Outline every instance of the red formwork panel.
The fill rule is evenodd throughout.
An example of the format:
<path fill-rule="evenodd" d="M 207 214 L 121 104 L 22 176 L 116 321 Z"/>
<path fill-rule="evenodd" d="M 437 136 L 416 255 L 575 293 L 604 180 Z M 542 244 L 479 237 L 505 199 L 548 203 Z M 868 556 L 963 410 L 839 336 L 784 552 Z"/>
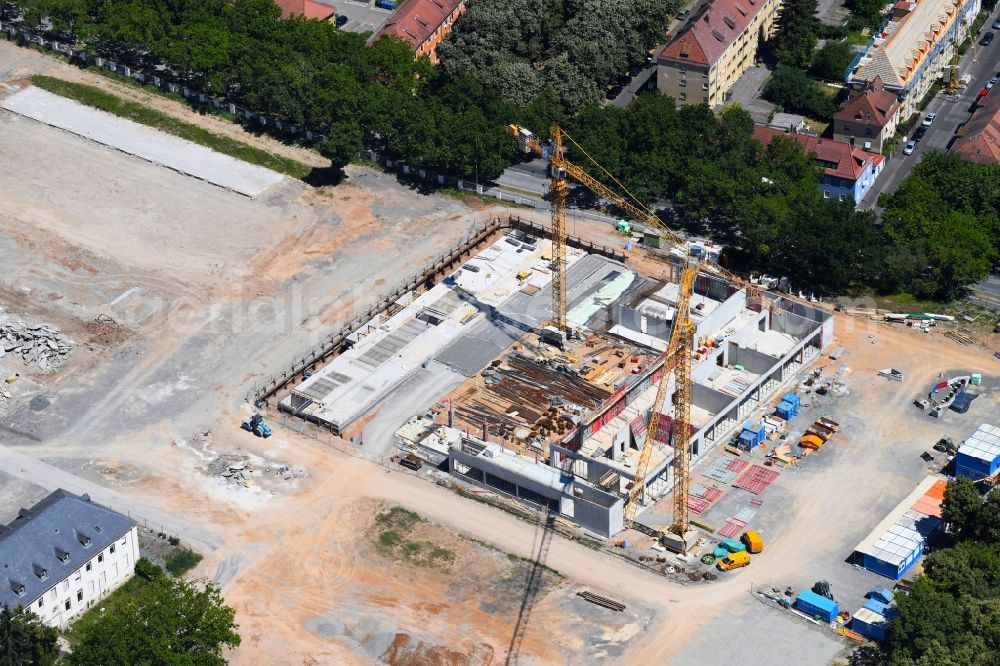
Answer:
<path fill-rule="evenodd" d="M 736 538 L 743 530 L 746 526 L 745 522 L 738 520 L 734 518 L 730 518 L 718 531 L 719 534 L 727 538 Z"/>
<path fill-rule="evenodd" d="M 745 471 L 733 485 L 734 487 L 744 489 L 754 494 L 759 494 L 779 476 L 779 472 L 757 465 L 753 465 Z"/>

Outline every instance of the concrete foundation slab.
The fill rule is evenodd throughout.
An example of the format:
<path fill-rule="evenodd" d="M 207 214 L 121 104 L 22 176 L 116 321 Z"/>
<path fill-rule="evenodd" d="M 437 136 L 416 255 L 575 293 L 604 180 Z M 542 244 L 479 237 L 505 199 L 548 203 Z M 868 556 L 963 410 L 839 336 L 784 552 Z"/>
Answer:
<path fill-rule="evenodd" d="M 195 177 L 250 197 L 255 197 L 282 180 L 284 176 L 274 171 L 247 163 L 190 142 L 128 120 L 122 119 L 35 87 L 29 87 L 0 101 L 3 108 L 45 124 L 58 128 L 187 175 Z"/>

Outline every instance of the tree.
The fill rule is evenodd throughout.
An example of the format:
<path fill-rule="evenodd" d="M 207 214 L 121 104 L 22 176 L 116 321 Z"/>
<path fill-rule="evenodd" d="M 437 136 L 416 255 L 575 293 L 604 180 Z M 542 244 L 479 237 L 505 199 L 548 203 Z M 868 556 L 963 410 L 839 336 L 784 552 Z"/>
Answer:
<path fill-rule="evenodd" d="M 932 579 L 920 576 L 911 587 L 910 594 L 896 597 L 899 616 L 890 625 L 888 634 L 887 647 L 894 656 L 906 656 L 914 659 L 937 644 L 949 648 L 954 646 L 964 634 L 964 613 L 960 602 L 951 594 L 941 591 Z"/>
<path fill-rule="evenodd" d="M 326 139 L 316 146 L 318 151 L 323 157 L 331 160 L 331 169 L 341 171 L 351 160 L 356 158 L 363 148 L 363 135 L 361 127 L 356 122 L 340 122 L 331 126 Z"/>
<path fill-rule="evenodd" d="M 814 76 L 833 81 L 842 82 L 846 71 L 854 58 L 854 54 L 849 44 L 845 41 L 837 41 L 829 40 L 813 55 L 810 73 Z"/>
<path fill-rule="evenodd" d="M 802 70 L 806 69 L 811 61 L 816 42 L 817 20 L 816 16 L 817 0 L 784 0 L 777 22 L 777 28 L 772 41 L 772 49 L 779 62 Z"/>
<path fill-rule="evenodd" d="M 238 646 L 240 641 L 233 609 L 225 605 L 218 587 L 211 583 L 192 583 L 177 579 L 159 578 L 151 581 L 138 595 L 125 599 L 110 612 L 83 630 L 68 662 L 74 666 L 91 666 L 95 664 L 144 664 L 167 663 L 183 665 L 224 666 L 223 649 Z"/>
<path fill-rule="evenodd" d="M 977 531 L 979 515 L 982 509 L 983 502 L 973 482 L 967 478 L 959 477 L 949 481 L 946 487 L 942 504 L 942 519 L 951 526 L 951 531 L 959 538 L 975 535 Z"/>
<path fill-rule="evenodd" d="M 59 653 L 57 645 L 58 632 L 53 628 L 43 624 L 40 618 L 32 612 L 21 607 L 14 609 L 4 606 L 0 611 L 0 666 L 22 666 L 27 663 L 36 666 L 50 666 L 55 664 Z"/>
<path fill-rule="evenodd" d="M 835 105 L 833 99 L 824 94 L 818 83 L 812 80 L 802 71 L 793 67 L 781 66 L 774 72 L 764 87 L 763 94 L 765 98 L 779 105 L 786 111 L 800 113 L 821 120 L 829 120 L 835 110 Z"/>

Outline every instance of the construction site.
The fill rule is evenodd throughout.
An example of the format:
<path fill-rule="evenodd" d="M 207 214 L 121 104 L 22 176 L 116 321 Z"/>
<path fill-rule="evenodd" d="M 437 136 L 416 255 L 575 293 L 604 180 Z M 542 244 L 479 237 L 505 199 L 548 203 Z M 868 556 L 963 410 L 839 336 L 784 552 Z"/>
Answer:
<path fill-rule="evenodd" d="M 0 490 L 5 522 L 58 487 L 131 515 L 148 534 L 167 533 L 205 557 L 190 575 L 215 581 L 235 611 L 243 643 L 225 655 L 231 663 L 535 664 L 616 663 L 825 663 L 844 658 L 863 640 L 879 640 L 896 595 L 922 570 L 922 556 L 941 534 L 941 484 L 954 475 L 991 485 L 1000 477 L 1000 379 L 992 321 L 952 321 L 942 315 L 888 312 L 860 298 L 825 304 L 777 289 L 775 281 L 734 276 L 720 265 L 718 246 L 674 232 L 594 166 L 571 162 L 573 140 L 556 129 L 552 143 L 514 126 L 510 141 L 550 160 L 553 211 L 512 210 L 492 202 L 424 193 L 375 168 L 349 166 L 342 184 L 321 188 L 232 161 L 205 171 L 200 153 L 149 128 L 118 125 L 34 90 L 24 80 L 35 72 L 88 82 L 131 100 L 137 92 L 34 52 L 0 41 L 0 227 L 0 371 Z M 564 196 L 571 185 L 588 189 L 644 231 L 623 232 L 607 218 L 568 225 Z M 317 154 L 236 128 L 240 140 L 308 162 Z M 170 99 L 142 100 L 189 122 L 222 125 Z M 872 602 L 873 588 L 891 588 Z"/>

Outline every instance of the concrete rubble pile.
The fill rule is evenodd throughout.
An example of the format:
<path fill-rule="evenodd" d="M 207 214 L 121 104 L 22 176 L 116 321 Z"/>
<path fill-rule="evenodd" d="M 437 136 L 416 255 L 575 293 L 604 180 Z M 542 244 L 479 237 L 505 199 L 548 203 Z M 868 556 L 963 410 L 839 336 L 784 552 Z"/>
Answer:
<path fill-rule="evenodd" d="M 249 487 L 253 485 L 253 475 L 254 469 L 252 463 L 246 462 L 244 463 L 237 463 L 229 466 L 227 470 L 222 472 L 221 477 L 229 483 L 245 487 Z"/>
<path fill-rule="evenodd" d="M 217 456 L 209 465 L 209 473 L 220 477 L 225 484 L 258 490 L 255 486 L 260 482 L 254 478 L 271 474 L 285 481 L 309 477 L 307 468 L 301 464 L 290 465 L 258 459 L 256 464 L 248 458 L 230 454 Z"/>
<path fill-rule="evenodd" d="M 30 325 L 19 319 L 0 319 L 0 358 L 9 355 L 19 355 L 25 365 L 34 364 L 43 371 L 55 370 L 69 355 L 76 343 L 63 335 L 59 329 L 49 324 Z"/>

